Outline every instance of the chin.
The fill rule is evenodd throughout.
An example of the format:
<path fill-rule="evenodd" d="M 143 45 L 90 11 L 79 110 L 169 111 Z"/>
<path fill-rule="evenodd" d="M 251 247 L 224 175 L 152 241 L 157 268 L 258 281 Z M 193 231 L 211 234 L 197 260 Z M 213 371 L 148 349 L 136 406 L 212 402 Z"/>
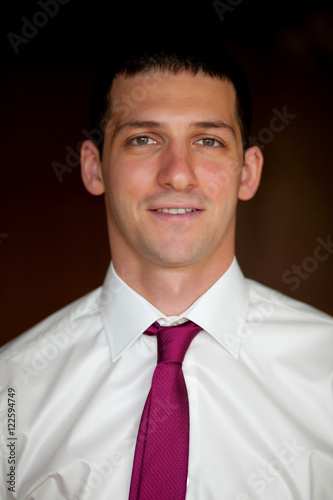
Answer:
<path fill-rule="evenodd" d="M 184 236 L 182 241 L 175 235 L 173 239 L 169 236 L 166 238 L 147 239 L 141 238 L 141 249 L 142 255 L 149 256 L 150 261 L 166 267 L 185 267 L 194 264 L 199 261 L 204 260 L 211 254 L 211 239 L 207 238 L 192 238 L 185 238 Z"/>
<path fill-rule="evenodd" d="M 163 249 L 163 251 L 159 251 L 151 252 L 150 255 L 153 260 L 160 265 L 164 265 L 166 267 L 185 267 L 190 265 L 194 263 L 201 258 L 200 256 L 194 255 L 192 251 L 188 252 L 166 252 L 166 249 Z"/>

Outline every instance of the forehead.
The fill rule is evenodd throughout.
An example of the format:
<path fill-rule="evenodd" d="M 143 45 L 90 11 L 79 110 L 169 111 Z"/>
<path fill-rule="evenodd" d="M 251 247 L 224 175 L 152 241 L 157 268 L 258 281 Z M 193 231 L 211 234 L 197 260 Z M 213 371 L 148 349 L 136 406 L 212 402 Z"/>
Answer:
<path fill-rule="evenodd" d="M 155 71 L 147 73 L 141 73 L 127 77 L 120 75 L 115 78 L 111 90 L 111 99 L 112 117 L 118 119 L 138 116 L 138 118 L 161 119 L 161 113 L 170 116 L 181 116 L 196 120 L 205 119 L 221 119 L 231 122 L 234 126 L 237 122 L 236 101 L 236 94 L 233 84 L 229 81 L 206 75 L 200 72 L 195 75 L 189 72 L 184 71 L 178 74 L 167 71 Z"/>

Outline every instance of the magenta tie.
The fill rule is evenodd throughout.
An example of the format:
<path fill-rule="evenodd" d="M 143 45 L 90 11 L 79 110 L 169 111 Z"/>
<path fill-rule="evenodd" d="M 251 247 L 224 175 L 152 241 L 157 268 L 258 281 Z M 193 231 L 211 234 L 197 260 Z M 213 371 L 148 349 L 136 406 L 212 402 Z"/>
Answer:
<path fill-rule="evenodd" d="M 161 327 L 156 321 L 145 333 L 149 335 L 157 335 L 158 353 L 158 363 L 154 371 L 151 388 L 146 401 L 141 419 L 137 440 L 132 475 L 129 500 L 184 500 L 186 495 L 189 445 L 189 408 L 187 391 L 182 369 L 182 363 L 188 348 L 194 338 L 202 328 L 190 321 L 171 327 Z"/>

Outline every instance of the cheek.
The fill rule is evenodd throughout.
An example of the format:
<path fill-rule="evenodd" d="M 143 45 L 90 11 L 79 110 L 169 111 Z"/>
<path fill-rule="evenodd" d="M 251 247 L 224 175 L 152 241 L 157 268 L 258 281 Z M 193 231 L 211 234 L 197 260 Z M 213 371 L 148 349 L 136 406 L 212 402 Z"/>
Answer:
<path fill-rule="evenodd" d="M 216 165 L 212 168 L 205 170 L 205 177 L 206 193 L 209 198 L 220 198 L 220 196 L 226 197 L 233 196 L 237 196 L 241 175 L 242 167 L 238 161 L 234 160 L 230 160 Z"/>
<path fill-rule="evenodd" d="M 138 158 L 134 156 L 126 155 L 120 155 L 111 158 L 109 164 L 109 172 L 110 184 L 118 185 L 120 189 L 126 190 L 135 189 L 133 190 L 139 189 L 154 175 L 154 171 L 156 167 L 154 162 L 146 158 Z"/>
<path fill-rule="evenodd" d="M 119 161 L 115 160 L 110 163 L 106 175 L 106 196 L 108 200 L 108 205 L 111 211 L 114 212 L 123 213 L 129 216 L 132 208 L 137 206 L 140 201 L 145 195 L 148 178 L 147 172 L 143 169 L 129 161 Z"/>
<path fill-rule="evenodd" d="M 117 161 L 117 158 L 111 158 L 108 164 L 105 168 L 106 188 L 107 193 L 112 197 L 124 195 L 125 191 L 130 189 L 133 180 L 133 176 L 129 167 L 125 162 Z"/>

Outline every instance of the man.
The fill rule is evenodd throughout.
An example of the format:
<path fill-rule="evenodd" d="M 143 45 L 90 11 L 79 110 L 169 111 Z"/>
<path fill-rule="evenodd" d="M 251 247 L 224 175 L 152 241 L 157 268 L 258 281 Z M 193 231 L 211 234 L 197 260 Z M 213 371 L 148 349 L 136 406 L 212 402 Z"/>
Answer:
<path fill-rule="evenodd" d="M 169 440 L 161 437 L 165 429 L 171 441 L 190 433 L 185 459 L 175 450 L 176 473 L 185 465 L 185 476 L 181 479 L 188 500 L 329 499 L 333 486 L 331 375 L 332 371 L 332 320 L 327 315 L 244 278 L 235 259 L 235 229 L 237 200 L 249 200 L 258 189 L 263 161 L 259 147 L 249 147 L 250 104 L 247 84 L 238 65 L 218 48 L 202 44 L 196 48 L 169 47 L 120 50 L 98 79 L 92 104 L 92 123 L 104 132 L 103 144 L 87 140 L 82 147 L 82 180 L 90 193 L 105 196 L 112 262 L 103 286 L 44 321 L 1 350 L 2 480 L 8 498 L 31 499 L 105 499 L 149 498 L 178 500 L 186 495 L 172 493 L 178 477 L 161 484 L 174 464 L 167 463 Z M 149 392 L 156 382 L 157 336 L 143 334 L 153 325 L 157 330 L 178 332 L 170 326 L 187 327 L 189 321 L 197 330 L 183 360 L 182 369 L 187 392 L 190 426 L 170 426 L 183 401 L 174 405 L 173 394 L 157 396 L 158 414 L 140 422 Z M 149 446 L 155 446 L 152 467 L 143 469 Z M 137 494 L 134 484 L 137 473 L 147 489 Z M 148 425 L 146 433 L 141 434 L 141 425 Z M 146 447 L 139 458 L 142 441 Z"/>

